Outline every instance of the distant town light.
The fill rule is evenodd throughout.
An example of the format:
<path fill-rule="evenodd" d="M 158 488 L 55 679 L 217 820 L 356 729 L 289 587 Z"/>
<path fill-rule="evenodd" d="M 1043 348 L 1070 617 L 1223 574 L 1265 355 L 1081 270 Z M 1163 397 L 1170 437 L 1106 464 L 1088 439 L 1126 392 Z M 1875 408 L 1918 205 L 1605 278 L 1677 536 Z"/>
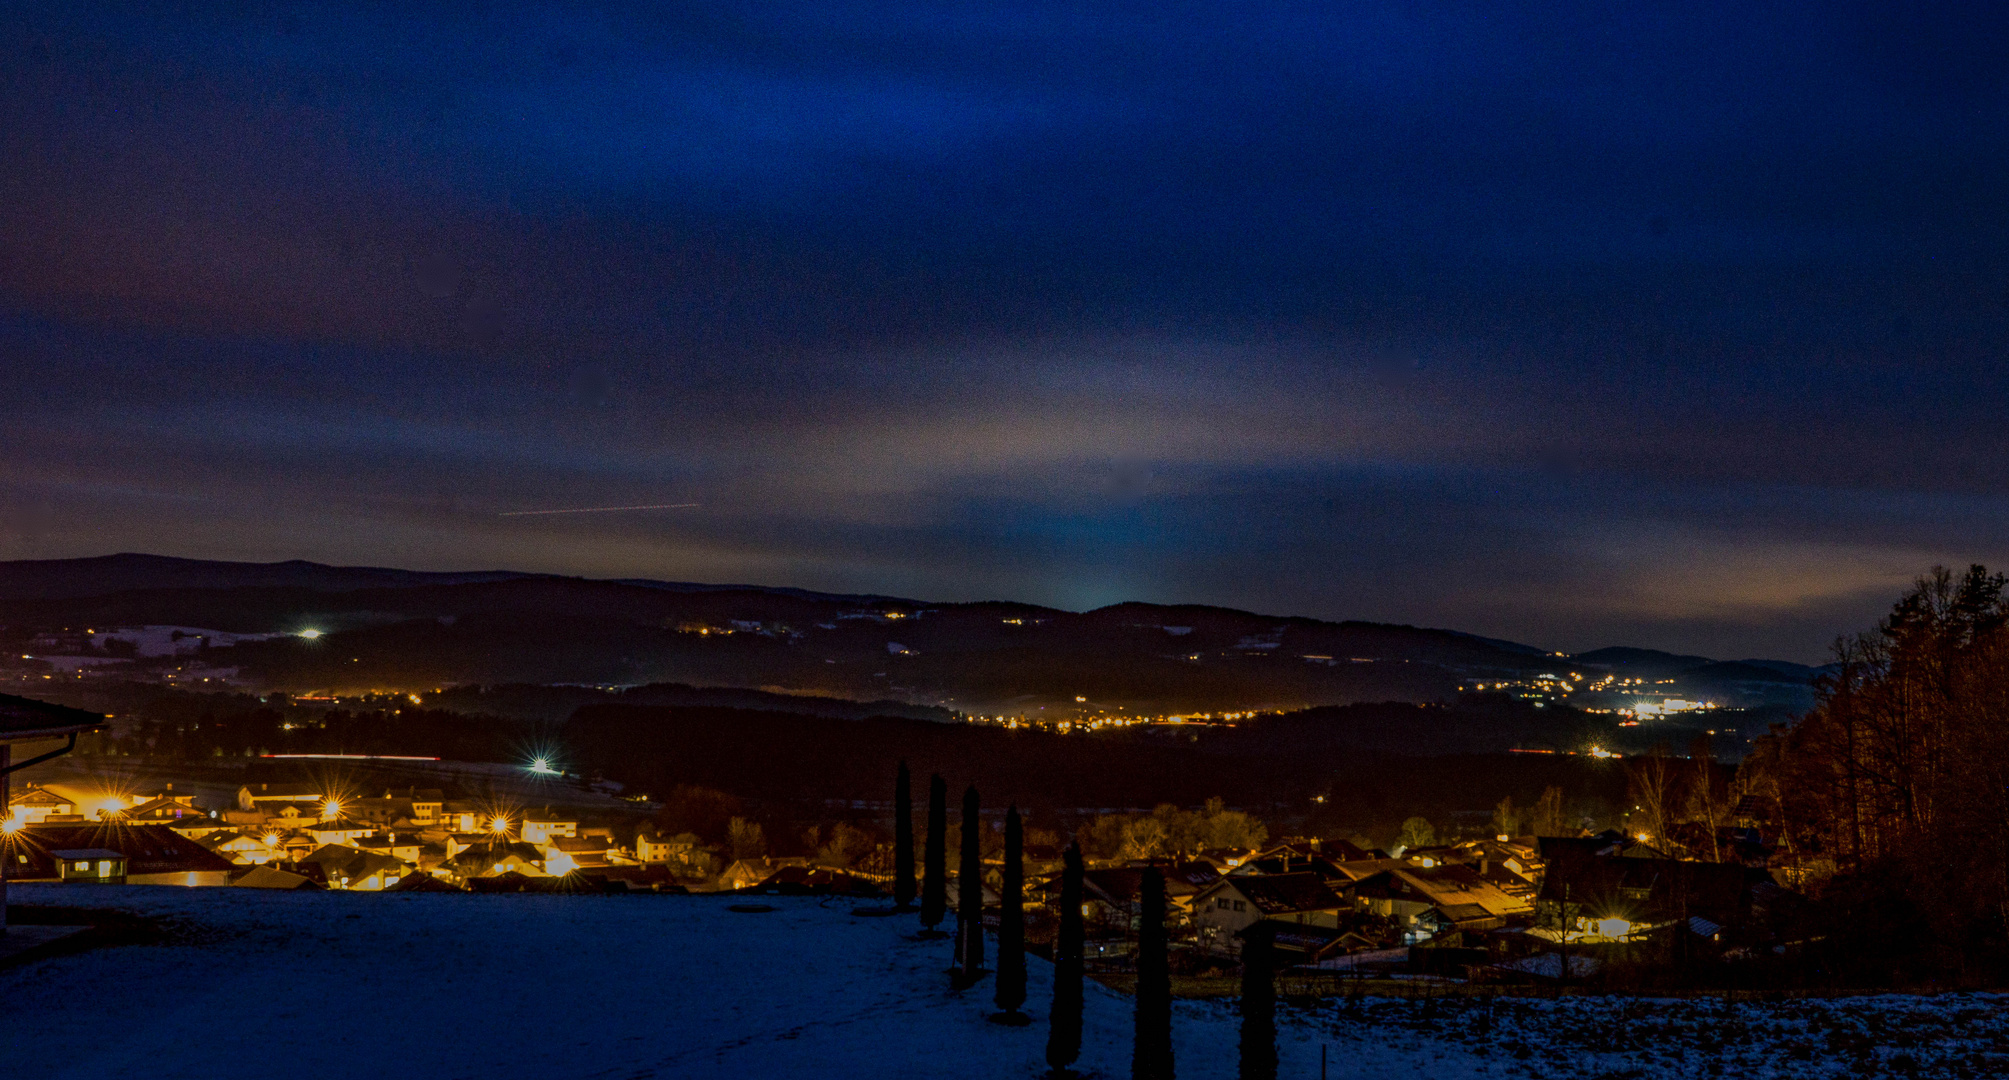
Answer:
<path fill-rule="evenodd" d="M 529 772 L 542 775 L 557 775 L 560 771 L 553 767 L 549 759 L 545 757 L 538 757 L 527 768 Z"/>
<path fill-rule="evenodd" d="M 312 640 L 317 639 L 324 634 L 320 629 L 310 628 L 299 631 L 297 636 L 304 639 Z"/>

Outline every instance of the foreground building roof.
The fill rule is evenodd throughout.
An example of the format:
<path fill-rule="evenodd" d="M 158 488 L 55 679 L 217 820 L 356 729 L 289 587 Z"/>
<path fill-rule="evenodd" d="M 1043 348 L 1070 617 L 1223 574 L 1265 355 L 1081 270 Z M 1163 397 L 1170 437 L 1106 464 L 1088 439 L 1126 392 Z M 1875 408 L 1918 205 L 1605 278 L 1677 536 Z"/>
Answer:
<path fill-rule="evenodd" d="M 0 694 L 0 743 L 62 737 L 104 727 L 108 719 L 104 715 L 12 695 Z"/>

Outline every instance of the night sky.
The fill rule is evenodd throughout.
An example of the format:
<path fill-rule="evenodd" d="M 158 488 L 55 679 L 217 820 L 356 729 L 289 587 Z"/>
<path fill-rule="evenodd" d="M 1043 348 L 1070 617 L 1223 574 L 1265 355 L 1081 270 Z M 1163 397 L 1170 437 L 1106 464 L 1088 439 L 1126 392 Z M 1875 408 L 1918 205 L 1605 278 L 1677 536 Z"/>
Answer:
<path fill-rule="evenodd" d="M 1079 609 L 1134 598 L 1446 626 L 1572 651 L 1614 643 L 1815 661 L 1933 563 L 2009 563 L 2009 5 L 1860 3 L 891 3 L 631 4 L 641 15 L 550 5 L 10 4 L 0 24 L 0 559 L 146 551 L 188 556 L 752 582 L 948 599 L 1010 598 Z M 515 511 L 668 503 L 693 509 L 502 517 Z"/>

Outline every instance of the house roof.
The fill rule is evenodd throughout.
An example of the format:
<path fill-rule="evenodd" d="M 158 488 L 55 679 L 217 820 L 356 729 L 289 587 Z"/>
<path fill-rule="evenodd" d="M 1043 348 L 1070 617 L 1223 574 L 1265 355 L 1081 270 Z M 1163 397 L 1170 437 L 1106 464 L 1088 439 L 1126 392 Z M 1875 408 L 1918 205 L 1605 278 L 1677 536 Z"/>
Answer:
<path fill-rule="evenodd" d="M 1318 874 L 1310 872 L 1272 875 L 1229 875 L 1208 892 L 1231 888 L 1238 892 L 1264 916 L 1336 909 L 1343 903 Z"/>
<path fill-rule="evenodd" d="M 1403 860 L 1388 858 L 1383 859 L 1371 859 L 1353 860 L 1336 864 L 1335 868 L 1339 876 L 1349 882 L 1357 882 L 1391 869 L 1408 866 Z"/>
<path fill-rule="evenodd" d="M 349 818 L 339 818 L 333 820 L 317 821 L 302 827 L 306 831 L 374 831 L 378 828 L 375 824 L 364 822 Z"/>
<path fill-rule="evenodd" d="M 1311 852 L 1305 845 L 1282 845 L 1268 850 L 1246 861 L 1231 872 L 1231 876 L 1276 875 L 1310 871 L 1329 881 L 1340 876 L 1335 861 L 1324 855 Z"/>
<path fill-rule="evenodd" d="M 157 818 L 164 819 L 179 819 L 185 817 L 208 817 L 207 812 L 168 796 L 161 796 L 136 806 L 125 812 L 125 816 L 129 819 Z"/>
<path fill-rule="evenodd" d="M 0 743 L 62 737 L 104 727 L 107 719 L 104 715 L 12 695 L 0 694 Z"/>
<path fill-rule="evenodd" d="M 227 872 L 236 868 L 234 863 L 164 825 L 135 825 L 114 821 L 83 824 L 31 824 L 16 834 L 15 852 L 28 857 L 27 863 L 10 866 L 10 875 L 23 879 L 58 876 L 54 865 L 56 851 L 89 849 L 114 851 L 127 860 L 129 874 L 140 875 L 193 872 Z"/>
<path fill-rule="evenodd" d="M 461 892 L 465 890 L 428 873 L 414 872 L 404 876 L 396 883 L 387 887 L 384 891 L 391 892 Z"/>
<path fill-rule="evenodd" d="M 73 860 L 126 859 L 124 853 L 98 848 L 86 848 L 82 849 L 68 849 L 49 852 L 58 859 Z"/>
<path fill-rule="evenodd" d="M 231 883 L 236 886 L 275 889 L 319 889 L 325 887 L 305 875 L 258 864 Z"/>
<path fill-rule="evenodd" d="M 536 865 L 542 862 L 543 856 L 533 845 L 518 842 L 507 844 L 474 846 L 467 848 L 447 862 L 457 869 L 469 867 L 484 867 L 494 865 L 514 857 L 527 864 Z"/>
<path fill-rule="evenodd" d="M 1525 913 L 1532 908 L 1527 901 L 1513 897 L 1487 882 L 1471 866 L 1451 865 L 1428 868 L 1403 866 L 1392 868 L 1359 883 L 1361 894 L 1396 899 L 1412 899 L 1430 904 L 1455 921 L 1463 921 L 1463 917 L 1452 914 L 1453 909 L 1472 907 L 1482 910 L 1488 918 L 1498 918 Z"/>
<path fill-rule="evenodd" d="M 402 869 L 404 863 L 390 856 L 341 845 L 329 844 L 317 849 L 298 861 L 317 863 L 332 877 L 347 876 L 351 878 L 367 877 L 376 871 Z"/>

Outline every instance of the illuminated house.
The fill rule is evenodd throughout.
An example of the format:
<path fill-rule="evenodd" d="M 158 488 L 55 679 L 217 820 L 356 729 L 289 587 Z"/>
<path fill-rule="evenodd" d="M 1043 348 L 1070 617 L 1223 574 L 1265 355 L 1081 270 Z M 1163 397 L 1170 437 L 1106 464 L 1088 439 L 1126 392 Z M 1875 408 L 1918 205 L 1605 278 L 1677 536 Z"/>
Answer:
<path fill-rule="evenodd" d="M 692 834 L 681 834 L 668 838 L 661 837 L 652 827 L 645 826 L 636 834 L 636 859 L 643 864 L 673 862 L 682 863 L 689 862 L 699 846 L 698 838 Z"/>
<path fill-rule="evenodd" d="M 454 877 L 464 880 L 514 873 L 529 877 L 550 877 L 545 868 L 543 854 L 534 846 L 522 843 L 496 843 L 470 847 L 447 861 L 444 866 Z"/>
<path fill-rule="evenodd" d="M 389 834 L 382 836 L 361 837 L 350 841 L 350 845 L 361 850 L 397 859 L 408 864 L 419 864 L 426 845 L 416 836 L 411 834 Z"/>
<path fill-rule="evenodd" d="M 557 817 L 547 814 L 526 814 L 522 820 L 521 837 L 524 842 L 541 846 L 558 837 L 574 838 L 578 836 L 578 821 Z"/>
<path fill-rule="evenodd" d="M 1473 867 L 1453 865 L 1432 867 L 1410 866 L 1391 868 L 1357 882 L 1352 891 L 1358 910 L 1394 919 L 1410 943 L 1436 939 L 1452 931 L 1479 933 L 1504 927 L 1510 919 L 1528 917 L 1534 908 L 1527 900 L 1513 897 L 1490 884 Z"/>
<path fill-rule="evenodd" d="M 192 796 L 175 796 L 170 792 L 140 803 L 124 813 L 125 820 L 133 824 L 175 825 L 188 820 L 214 821 L 207 812 L 194 806 Z"/>
<path fill-rule="evenodd" d="M 48 854 L 53 858 L 58 880 L 67 883 L 102 884 L 124 884 L 126 880 L 126 858 L 122 853 L 100 848 L 54 850 Z"/>
<path fill-rule="evenodd" d="M 326 795 L 318 790 L 292 786 L 282 786 L 276 789 L 266 783 L 260 783 L 255 791 L 249 786 L 240 787 L 237 799 L 239 810 L 263 810 L 269 813 L 276 812 L 284 804 L 302 804 L 312 808 L 311 812 L 318 812 L 318 807 L 326 801 Z"/>
<path fill-rule="evenodd" d="M 234 832 L 227 834 L 216 834 L 198 841 L 210 850 L 239 864 L 263 864 L 272 862 L 279 858 L 281 853 L 275 846 L 267 844 L 262 836 Z"/>
<path fill-rule="evenodd" d="M 321 847 L 300 861 L 320 865 L 329 888 L 357 891 L 378 891 L 398 883 L 407 871 L 404 863 L 392 857 L 334 844 Z"/>
<path fill-rule="evenodd" d="M 468 834 L 476 833 L 480 828 L 480 821 L 486 816 L 478 805 L 469 802 L 451 801 L 443 803 L 438 821 L 439 826 L 455 833 Z"/>
<path fill-rule="evenodd" d="M 322 845 L 343 845 L 364 837 L 373 836 L 379 831 L 375 825 L 346 818 L 337 818 L 331 820 L 317 821 L 304 826 L 303 830 Z"/>
<path fill-rule="evenodd" d="M 36 824 L 52 818 L 74 818 L 80 821 L 74 802 L 42 787 L 30 785 L 18 795 L 14 796 L 8 804 L 9 816 L 23 824 Z"/>
<path fill-rule="evenodd" d="M 56 852 L 67 850 L 102 850 L 114 852 L 125 860 L 124 883 L 138 885 L 220 886 L 229 884 L 234 865 L 229 859 L 164 826 L 90 823 L 30 826 L 20 831 L 8 852 L 14 857 L 7 876 L 13 881 L 65 881 Z"/>
<path fill-rule="evenodd" d="M 1345 904 L 1320 875 L 1308 871 L 1285 874 L 1225 876 L 1193 897 L 1192 918 L 1200 945 L 1212 952 L 1236 953 L 1243 932 L 1256 923 L 1264 920 L 1297 926 L 1339 929 Z"/>

